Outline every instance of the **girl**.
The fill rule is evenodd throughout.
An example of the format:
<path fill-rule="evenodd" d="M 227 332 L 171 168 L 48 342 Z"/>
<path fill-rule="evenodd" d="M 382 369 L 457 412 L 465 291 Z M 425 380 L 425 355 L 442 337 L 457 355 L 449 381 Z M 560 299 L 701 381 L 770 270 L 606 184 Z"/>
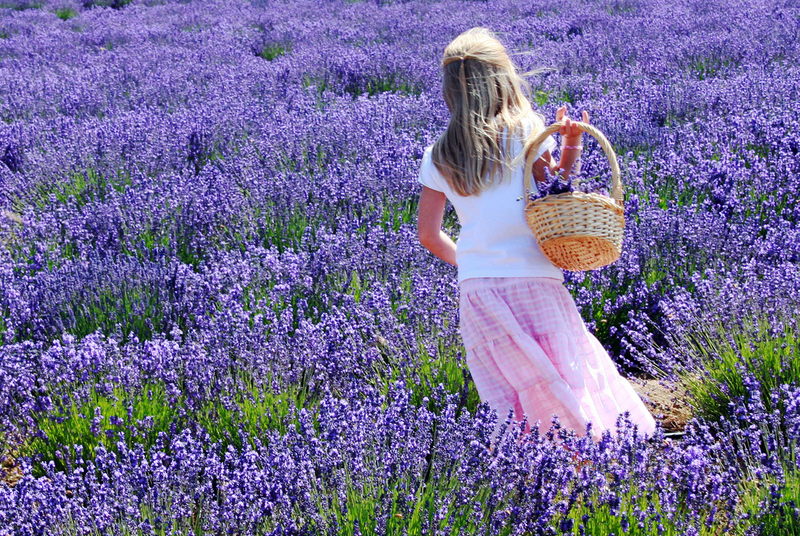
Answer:
<path fill-rule="evenodd" d="M 640 432 L 653 436 L 656 423 L 628 381 L 619 375 L 608 354 L 586 327 L 571 296 L 563 284 L 563 273 L 542 254 L 524 216 L 523 183 L 524 159 L 534 157 L 533 174 L 537 182 L 545 180 L 545 168 L 570 170 L 581 152 L 581 131 L 565 116 L 566 106 L 556 111 L 556 120 L 563 120 L 561 161 L 557 164 L 550 153 L 557 145 L 551 136 L 537 148 L 530 143 L 544 128 L 543 118 L 534 112 L 522 89 L 527 83 L 520 77 L 501 43 L 487 29 L 475 28 L 459 35 L 443 52 L 443 95 L 451 115 L 445 132 L 424 153 L 418 181 L 423 185 L 419 203 L 418 236 L 423 246 L 443 260 L 458 267 L 460 330 L 466 351 L 467 364 L 481 399 L 497 411 L 499 419 L 491 441 L 494 445 L 501 423 L 512 407 L 517 421 L 528 415 L 527 433 L 536 420 L 543 432 L 549 429 L 553 413 L 558 415 L 563 426 L 583 435 L 590 420 L 592 437 L 598 442 L 604 429 L 614 430 L 618 415 L 628 409 Z M 462 227 L 457 246 L 441 229 L 446 199 L 453 204 Z M 588 112 L 583 112 L 583 121 L 589 123 Z"/>

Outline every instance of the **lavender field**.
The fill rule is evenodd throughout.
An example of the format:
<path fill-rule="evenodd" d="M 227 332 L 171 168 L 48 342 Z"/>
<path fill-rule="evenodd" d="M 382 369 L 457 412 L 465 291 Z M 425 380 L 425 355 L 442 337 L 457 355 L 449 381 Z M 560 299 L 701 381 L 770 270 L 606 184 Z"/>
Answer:
<path fill-rule="evenodd" d="M 343 0 L 0 0 L 0 535 L 643 535 L 800 534 L 800 86 L 800 4 L 795 0 L 415 0 L 406 2 Z M 520 424 L 481 403 L 466 364 L 458 328 L 456 271 L 419 245 L 416 228 L 419 159 L 448 123 L 438 67 L 445 44 L 473 25 L 495 30 L 531 83 L 533 105 L 551 121 L 560 105 L 574 118 L 586 109 L 617 151 L 625 187 L 626 235 L 621 259 L 598 271 L 564 274 L 584 319 L 626 376 L 676 381 L 687 393 L 694 416 L 681 439 L 642 436 L 624 413 L 599 444 L 549 421 L 523 437 Z M 609 165 L 599 145 L 587 136 L 581 172 L 585 180 L 610 181 Z M 504 441 L 491 451 L 489 440 L 497 422 L 503 423 Z M 444 222 L 451 236 L 459 232 L 450 206 Z"/>

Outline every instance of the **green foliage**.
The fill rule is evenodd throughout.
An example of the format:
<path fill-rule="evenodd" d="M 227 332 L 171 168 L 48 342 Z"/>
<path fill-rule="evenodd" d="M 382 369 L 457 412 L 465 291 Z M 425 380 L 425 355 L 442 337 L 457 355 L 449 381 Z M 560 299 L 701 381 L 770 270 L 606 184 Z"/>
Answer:
<path fill-rule="evenodd" d="M 252 220 L 255 224 L 255 233 L 265 248 L 276 247 L 281 254 L 285 251 L 299 251 L 302 245 L 303 237 L 306 232 L 311 232 L 313 237 L 313 233 L 320 225 L 321 221 L 314 221 L 309 219 L 306 206 L 282 207 L 274 202 L 270 202 L 265 205 L 254 207 Z"/>
<path fill-rule="evenodd" d="M 701 57 L 691 58 L 688 62 L 687 68 L 700 80 L 704 80 L 720 76 L 724 70 L 733 67 L 738 67 L 740 61 L 730 58 L 725 58 L 715 56 L 711 57 Z"/>
<path fill-rule="evenodd" d="M 613 16 L 622 16 L 636 14 L 639 7 L 638 3 L 630 0 L 615 0 L 606 7 L 606 12 Z"/>
<path fill-rule="evenodd" d="M 257 55 L 262 58 L 268 61 L 272 61 L 277 58 L 283 56 L 288 52 L 289 48 L 288 46 L 283 45 L 275 43 L 271 43 L 264 46 Z"/>
<path fill-rule="evenodd" d="M 405 224 L 416 224 L 416 219 L 418 208 L 418 198 L 393 202 L 387 200 L 383 204 L 380 224 L 384 230 L 391 230 L 395 232 L 399 231 L 400 227 Z"/>
<path fill-rule="evenodd" d="M 199 506 L 195 506 L 192 516 L 181 517 L 177 514 L 170 520 L 171 528 L 164 528 L 169 524 L 163 523 L 163 517 L 155 515 L 155 508 L 146 500 L 140 502 L 138 506 L 139 510 L 138 514 L 128 514 L 143 522 L 146 521 L 150 529 L 146 531 L 141 528 L 132 528 L 127 519 L 117 519 L 106 531 L 76 523 L 71 513 L 67 512 L 64 521 L 57 526 L 51 526 L 52 530 L 50 534 L 62 536 L 106 536 L 110 533 L 121 536 L 212 536 L 212 533 L 203 531 L 203 509 Z M 173 501 L 166 499 L 166 506 L 171 506 Z M 254 533 L 258 535 L 266 535 L 267 531 Z M 160 501 L 165 501 L 162 497 Z"/>
<path fill-rule="evenodd" d="M 121 329 L 123 345 L 132 333 L 141 341 L 151 339 L 155 334 L 169 331 L 173 319 L 168 315 L 171 310 L 168 296 L 163 295 L 159 288 L 161 282 L 157 281 L 146 282 L 142 281 L 119 279 L 114 287 L 102 288 L 94 288 L 89 292 L 81 293 L 73 297 L 61 312 L 62 320 L 70 333 L 79 338 L 100 331 L 107 336 Z M 186 327 L 188 318 L 176 318 L 181 327 Z"/>
<path fill-rule="evenodd" d="M 387 394 L 391 385 L 398 380 L 403 380 L 407 389 L 412 390 L 411 403 L 417 406 L 423 405 L 423 398 L 428 397 L 427 409 L 438 414 L 445 408 L 438 407 L 433 395 L 437 387 L 441 385 L 448 394 L 460 393 L 461 395 L 456 411 L 458 416 L 464 409 L 474 415 L 480 402 L 480 397 L 468 371 L 463 355 L 463 346 L 457 342 L 437 335 L 435 327 L 419 325 L 417 329 L 417 345 L 415 349 L 410 348 L 400 349 L 391 347 L 387 339 L 379 336 L 376 345 L 380 356 L 373 364 L 372 373 L 363 379 L 374 386 L 383 394 Z M 411 363 L 401 361 L 400 355 L 412 355 L 419 356 Z M 425 340 L 433 341 L 433 346 L 426 346 Z"/>
<path fill-rule="evenodd" d="M 800 516 L 797 512 L 797 507 L 800 503 L 800 477 L 793 462 L 794 456 L 794 448 L 791 462 L 784 465 L 785 482 L 781 483 L 775 476 L 766 476 L 762 478 L 750 478 L 742 479 L 740 486 L 740 508 L 749 518 L 749 526 L 758 527 L 758 534 L 766 536 L 783 536 L 800 534 Z M 772 496 L 772 490 L 776 495 Z"/>
<path fill-rule="evenodd" d="M 680 536 L 686 533 L 684 528 L 679 528 L 679 522 L 684 520 L 690 512 L 684 501 L 680 501 L 675 517 L 663 515 L 658 493 L 644 493 L 633 480 L 628 489 L 618 495 L 619 505 L 616 509 L 606 503 L 597 505 L 601 496 L 595 491 L 590 498 L 580 494 L 574 506 L 555 520 L 552 528 L 556 529 L 567 520 L 572 520 L 572 530 L 557 533 L 571 536 L 580 534 L 579 525 L 583 524 L 586 535 L 618 535 L 627 534 L 633 536 Z M 709 528 L 704 524 L 699 527 L 698 536 L 718 536 L 722 526 L 729 522 L 722 513 L 727 507 L 720 503 L 713 523 Z M 708 518 L 714 505 L 708 503 L 703 510 L 702 517 Z M 645 512 L 644 520 L 640 521 L 638 516 Z M 627 530 L 623 530 L 623 524 L 627 520 Z M 653 513 L 647 514 L 649 507 Z M 553 500 L 557 505 L 560 500 Z"/>
<path fill-rule="evenodd" d="M 406 74 L 390 72 L 379 75 L 372 75 L 365 79 L 350 80 L 346 83 L 339 79 L 330 79 L 328 74 L 314 76 L 306 75 L 303 82 L 304 87 L 315 86 L 319 95 L 329 90 L 341 95 L 348 94 L 355 98 L 363 95 L 374 96 L 383 93 L 395 93 L 418 96 L 422 93 L 422 88 L 418 83 L 410 81 Z"/>
<path fill-rule="evenodd" d="M 306 408 L 311 411 L 315 428 L 319 431 L 319 425 L 317 421 L 319 397 L 310 394 L 306 379 L 310 377 L 311 371 L 302 376 L 299 385 L 288 385 L 277 393 L 273 393 L 267 386 L 271 384 L 271 377 L 259 385 L 246 373 L 238 372 L 243 380 L 229 397 L 229 401 L 225 404 L 218 400 L 207 400 L 194 415 L 195 421 L 208 432 L 212 442 L 220 442 L 224 449 L 231 444 L 239 451 L 243 450 L 246 441 L 252 447 L 256 447 L 256 438 L 264 445 L 269 445 L 269 431 L 276 431 L 283 435 L 287 432 L 287 426 L 295 426 L 297 431 L 301 431 L 296 412 L 301 408 Z"/>
<path fill-rule="evenodd" d="M 53 203 L 64 205 L 74 203 L 79 207 L 83 207 L 93 202 L 104 202 L 113 190 L 121 194 L 132 184 L 129 171 L 120 169 L 115 176 L 107 175 L 95 169 L 89 168 L 81 172 L 74 172 L 66 176 L 51 180 L 43 180 L 30 190 L 11 199 L 14 210 L 21 213 L 26 206 L 34 206 L 40 209 L 52 208 Z"/>
<path fill-rule="evenodd" d="M 314 490 L 313 497 L 322 516 L 334 516 L 342 529 L 338 534 L 345 536 L 354 536 L 356 522 L 361 534 L 377 536 L 376 527 L 376 513 L 381 503 L 391 502 L 385 535 L 422 535 L 422 522 L 426 518 L 431 526 L 443 529 L 451 519 L 456 519 L 449 534 L 479 534 L 479 528 L 484 527 L 492 509 L 486 505 L 486 500 L 492 491 L 487 483 L 481 485 L 477 493 L 478 500 L 483 506 L 484 516 L 479 520 L 474 514 L 474 504 L 458 504 L 456 492 L 461 485 L 457 461 L 444 476 L 434 481 L 421 482 L 407 474 L 388 487 L 381 482 L 372 483 L 368 482 L 359 487 L 354 484 L 347 463 L 341 468 L 347 488 L 345 505 L 340 504 L 338 493 L 333 490 L 328 490 L 324 484 Z M 445 502 L 446 515 L 437 525 L 434 520 L 438 513 L 435 509 L 437 497 L 450 497 L 449 502 Z M 375 467 L 375 474 L 381 474 L 380 463 L 370 456 L 364 461 L 368 467 Z M 500 533 L 505 536 L 513 530 L 509 525 L 508 530 Z M 500 502 L 498 507 L 505 507 L 505 502 Z M 346 513 L 342 513 L 346 504 Z"/>
<path fill-rule="evenodd" d="M 550 95 L 546 92 L 538 90 L 533 96 L 533 100 L 538 107 L 542 107 L 547 104 Z"/>
<path fill-rule="evenodd" d="M 103 445 L 107 450 L 119 453 L 117 441 L 122 441 L 131 448 L 138 443 L 148 449 L 154 444 L 160 432 L 168 432 L 170 425 L 179 418 L 180 397 L 176 398 L 168 396 L 165 386 L 157 383 L 145 384 L 138 392 L 128 393 L 121 387 L 115 387 L 112 394 L 103 394 L 93 385 L 85 400 L 76 400 L 69 396 L 55 400 L 53 410 L 46 413 L 36 413 L 31 415 L 44 436 L 34 436 L 23 446 L 23 454 L 35 457 L 34 476 L 44 475 L 42 463 L 53 461 L 57 471 L 63 471 L 80 457 L 85 460 L 94 460 L 96 447 Z"/>
<path fill-rule="evenodd" d="M 56 10 L 56 16 L 62 20 L 66 21 L 77 16 L 79 14 L 71 8 L 60 8 Z"/>
<path fill-rule="evenodd" d="M 158 333 L 168 333 L 175 324 L 185 333 L 187 328 L 194 320 L 194 314 L 187 312 L 175 314 L 175 309 L 170 305 L 174 300 L 174 281 L 168 281 L 165 289 L 161 280 L 143 281 L 131 276 L 130 278 L 113 278 L 113 284 L 105 284 L 98 281 L 96 285 L 75 290 L 52 312 L 59 318 L 64 330 L 80 339 L 90 334 L 99 332 L 107 336 L 116 334 L 122 344 L 126 344 L 134 337 L 141 341 L 150 340 Z M 27 322 L 17 326 L 13 342 L 20 342 L 37 338 L 35 324 Z M 0 334 L 6 331 L 5 322 L 0 319 Z"/>
<path fill-rule="evenodd" d="M 618 339 L 612 337 L 612 332 L 627 322 L 631 311 L 635 310 L 637 305 L 621 299 L 633 292 L 633 287 L 641 282 L 621 274 L 612 265 L 596 272 L 584 272 L 571 274 L 568 288 L 573 296 L 586 292 L 587 295 L 599 294 L 599 298 L 583 306 L 582 317 L 594 322 L 593 334 L 601 343 L 608 346 L 609 351 L 612 355 L 621 353 L 622 349 Z M 661 258 L 654 255 L 646 260 L 642 272 L 650 285 L 656 284 L 662 278 L 663 268 L 659 266 L 657 260 Z M 620 364 L 620 370 L 626 373 L 642 371 L 637 368 L 632 368 L 625 364 Z"/>
<path fill-rule="evenodd" d="M 412 402 L 416 405 L 420 405 L 425 397 L 429 398 L 428 409 L 438 414 L 444 409 L 435 406 L 433 392 L 437 385 L 443 385 L 447 394 L 461 393 L 461 398 L 457 411 L 459 415 L 464 408 L 473 415 L 476 411 L 477 407 L 480 403 L 480 397 L 470 375 L 464 373 L 468 371 L 463 355 L 463 347 L 453 344 L 440 337 L 434 336 L 430 339 L 436 341 L 437 347 L 434 356 L 429 355 L 428 351 L 420 342 L 419 349 L 419 362 L 412 368 L 413 372 L 407 381 L 407 388 L 413 389 Z"/>
<path fill-rule="evenodd" d="M 242 451 L 247 441 L 253 447 L 255 438 L 268 445 L 270 431 L 277 431 L 282 435 L 286 433 L 288 425 L 300 430 L 297 411 L 304 407 L 312 411 L 315 428 L 320 430 L 317 419 L 319 396 L 311 394 L 307 382 L 312 372 L 303 375 L 299 383 L 284 385 L 277 394 L 270 391 L 271 377 L 262 382 L 256 382 L 247 372 L 237 371 L 238 378 L 225 401 L 212 397 L 207 398 L 194 410 L 187 404 L 184 395 L 170 395 L 170 389 L 161 382 L 149 382 L 134 392 L 127 392 L 121 387 L 115 387 L 113 393 L 103 393 L 94 385 L 83 399 L 68 395 L 57 399 L 50 411 L 31 415 L 42 434 L 32 437 L 23 447 L 22 454 L 34 456 L 37 461 L 33 471 L 38 475 L 43 474 L 42 463 L 52 461 L 56 463 L 56 470 L 63 470 L 79 456 L 86 460 L 94 459 L 96 446 L 103 445 L 106 449 L 119 453 L 117 442 L 121 440 L 131 449 L 137 444 L 143 445 L 146 451 L 154 445 L 160 432 L 168 432 L 172 424 L 185 424 L 189 419 L 201 426 L 208 432 L 212 442 L 220 442 L 224 450 L 229 444 Z M 69 391 L 68 386 L 63 386 L 62 391 Z"/>
<path fill-rule="evenodd" d="M 536 90 L 531 97 L 531 100 L 540 108 L 544 106 L 549 102 L 557 103 L 560 107 L 563 103 L 574 103 L 575 99 L 573 95 L 566 89 L 564 90 L 548 92 L 540 90 Z"/>
<path fill-rule="evenodd" d="M 421 95 L 421 88 L 414 83 L 409 81 L 406 76 L 395 73 L 389 73 L 383 76 L 376 76 L 368 79 L 363 90 L 355 86 L 345 88 L 345 92 L 349 93 L 355 97 L 365 93 L 370 96 L 374 96 L 380 93 L 398 93 L 406 95 Z"/>
<path fill-rule="evenodd" d="M 130 4 L 133 0 L 84 0 L 84 7 L 109 7 L 115 9 L 121 9 Z"/>
<path fill-rule="evenodd" d="M 775 409 L 771 400 L 770 393 L 783 384 L 800 385 L 800 333 L 797 328 L 799 317 L 782 319 L 765 315 L 762 317 L 748 320 L 739 325 L 732 325 L 719 321 L 714 324 L 695 326 L 688 330 L 676 348 L 682 352 L 688 363 L 697 363 L 696 367 L 686 368 L 680 372 L 681 385 L 691 394 L 689 402 L 694 415 L 716 422 L 721 416 L 731 420 L 728 404 L 734 397 L 743 397 L 746 401 L 751 394 L 744 385 L 743 372 L 753 374 L 761 384 L 760 393 L 761 400 L 767 412 L 779 409 L 782 415 L 785 409 L 781 400 Z M 775 326 L 783 326 L 779 333 L 775 333 Z"/>
<path fill-rule="evenodd" d="M 0 9 L 11 9 L 17 11 L 22 11 L 32 9 L 39 9 L 43 6 L 42 2 L 38 1 L 19 0 L 10 2 L 6 1 L 0 1 Z"/>

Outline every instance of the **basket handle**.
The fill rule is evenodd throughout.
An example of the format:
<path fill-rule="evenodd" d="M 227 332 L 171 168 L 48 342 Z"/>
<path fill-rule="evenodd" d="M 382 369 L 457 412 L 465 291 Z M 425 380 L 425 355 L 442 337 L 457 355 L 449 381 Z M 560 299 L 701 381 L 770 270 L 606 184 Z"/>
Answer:
<path fill-rule="evenodd" d="M 621 207 L 623 200 L 623 192 L 621 180 L 621 174 L 616 155 L 610 143 L 603 134 L 603 133 L 592 125 L 581 122 L 572 121 L 571 124 L 593 136 L 599 143 L 604 151 L 609 161 L 612 174 L 612 189 L 611 196 Z M 536 137 L 531 146 L 531 153 L 552 134 L 558 131 L 560 127 L 565 125 L 565 121 L 560 121 L 552 124 Z M 532 158 L 526 158 L 526 164 L 524 174 L 524 190 L 523 195 L 527 197 L 527 193 L 531 188 L 532 169 L 534 161 Z"/>

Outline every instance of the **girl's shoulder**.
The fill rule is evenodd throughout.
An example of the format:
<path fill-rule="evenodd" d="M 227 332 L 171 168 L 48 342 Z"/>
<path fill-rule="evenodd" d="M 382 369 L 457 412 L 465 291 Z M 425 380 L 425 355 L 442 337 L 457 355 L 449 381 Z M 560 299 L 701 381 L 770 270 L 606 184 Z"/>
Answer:
<path fill-rule="evenodd" d="M 514 146 L 513 154 L 517 154 L 518 151 L 522 149 L 526 142 L 531 136 L 536 128 L 537 124 L 534 118 L 529 113 L 519 118 L 515 124 L 503 128 L 502 137 L 501 141 L 504 145 L 509 136 Z"/>
<path fill-rule="evenodd" d="M 434 171 L 438 173 L 438 170 L 433 162 L 433 149 L 434 145 L 432 144 L 424 149 L 420 165 L 421 170 L 428 171 Z"/>
<path fill-rule="evenodd" d="M 537 134 L 544 128 L 544 124 L 541 118 L 536 116 L 534 111 L 525 115 L 520 122 L 520 125 L 522 129 L 522 134 L 523 140 L 526 140 L 532 136 Z"/>
<path fill-rule="evenodd" d="M 424 186 L 444 193 L 446 186 L 446 182 L 441 174 L 433 162 L 432 156 L 433 150 L 433 145 L 430 145 L 424 150 L 420 166 L 418 181 Z"/>

